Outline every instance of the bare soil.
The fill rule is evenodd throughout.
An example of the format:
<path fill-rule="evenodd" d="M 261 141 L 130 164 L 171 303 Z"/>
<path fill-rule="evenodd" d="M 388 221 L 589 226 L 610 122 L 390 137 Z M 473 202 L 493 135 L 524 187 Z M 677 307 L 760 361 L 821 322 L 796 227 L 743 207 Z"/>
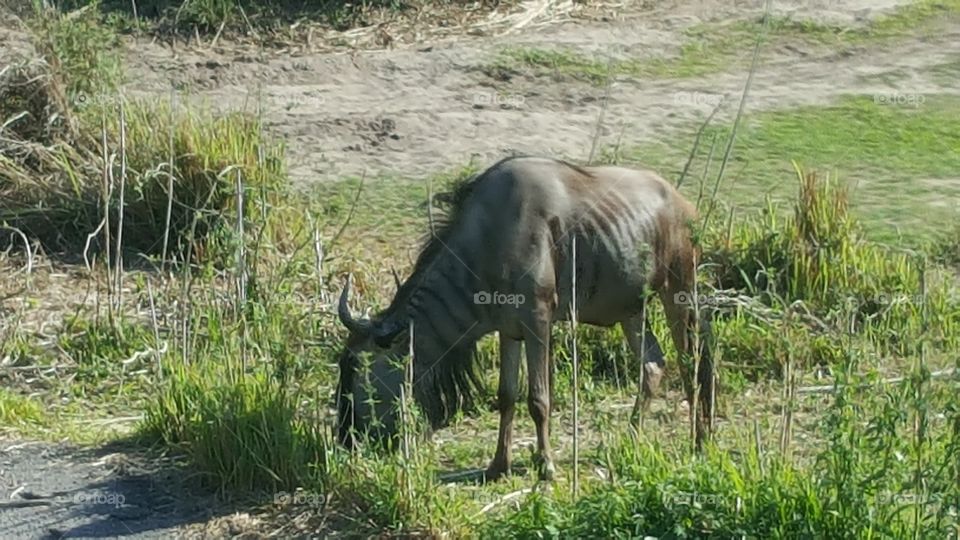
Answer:
<path fill-rule="evenodd" d="M 512 151 L 586 159 L 592 145 L 601 108 L 606 107 L 599 143 L 632 145 L 661 139 L 689 126 L 712 109 L 717 95 L 725 98 L 720 117 L 734 115 L 747 73 L 739 68 L 700 78 L 649 80 L 620 75 L 608 91 L 573 79 L 542 80 L 522 74 L 498 81 L 480 71 L 502 46 L 570 47 L 584 52 L 636 57 L 676 55 L 684 29 L 702 22 L 738 19 L 762 14 L 764 1 L 651 1 L 597 11 L 593 20 L 556 15 L 562 4 L 552 4 L 535 21 L 511 33 L 450 37 L 431 42 L 395 43 L 391 49 L 310 52 L 308 48 L 261 50 L 223 42 L 217 46 L 166 45 L 144 38 L 127 44 L 128 93 L 145 96 L 166 96 L 174 89 L 185 98 L 219 108 L 260 105 L 268 129 L 287 143 L 291 181 L 300 186 L 362 175 L 419 178 L 476 159 L 484 165 Z M 219 507 L 211 496 L 188 490 L 181 472 L 121 449 L 105 460 L 104 451 L 28 441 L 2 441 L 0 451 L 0 538 L 160 538 L 180 534 L 224 536 L 264 529 L 252 518 L 213 511 Z M 748 106 L 753 111 L 806 104 L 823 105 L 846 93 L 884 93 L 896 90 L 881 75 L 898 72 L 898 87 L 914 93 L 960 93 L 928 69 L 949 60 L 960 42 L 960 23 L 941 35 L 840 54 L 789 48 L 779 50 L 757 70 Z M 906 2 L 890 0 L 789 0 L 773 2 L 775 12 L 812 20 L 860 24 Z M 24 34 L 8 24 L 0 33 L 0 51 L 24 49 Z"/>
<path fill-rule="evenodd" d="M 131 46 L 128 58 L 131 94 L 169 93 L 172 86 L 213 107 L 260 106 L 267 128 L 287 143 L 291 181 L 300 186 L 365 174 L 419 178 L 477 159 L 482 166 L 512 152 L 587 159 L 594 140 L 601 109 L 606 108 L 598 145 L 634 145 L 662 138 L 703 119 L 723 97 L 718 119 L 730 118 L 736 113 L 747 72 L 740 68 L 700 78 L 649 80 L 623 75 L 616 78 L 608 90 L 579 80 L 519 75 L 497 81 L 480 69 L 493 61 L 501 47 L 563 47 L 587 54 L 639 58 L 676 56 L 686 28 L 702 23 L 762 16 L 762 1 L 730 2 L 707 0 L 696 2 L 657 2 L 613 10 L 611 22 L 567 20 L 496 36 L 451 38 L 431 43 L 413 43 L 386 50 L 348 51 L 320 54 L 181 47 L 142 43 Z M 959 89 L 934 76 L 929 68 L 947 62 L 959 41 L 960 23 L 941 36 L 874 49 L 860 48 L 842 54 L 791 47 L 775 50 L 756 73 L 748 104 L 748 111 L 826 104 L 846 93 L 932 92 L 957 93 Z M 836 1 L 774 1 L 774 13 L 807 20 L 858 25 L 905 2 Z M 892 72 L 904 74 L 894 89 L 878 75 Z M 745 45 L 741 56 L 748 60 L 752 48 Z"/>

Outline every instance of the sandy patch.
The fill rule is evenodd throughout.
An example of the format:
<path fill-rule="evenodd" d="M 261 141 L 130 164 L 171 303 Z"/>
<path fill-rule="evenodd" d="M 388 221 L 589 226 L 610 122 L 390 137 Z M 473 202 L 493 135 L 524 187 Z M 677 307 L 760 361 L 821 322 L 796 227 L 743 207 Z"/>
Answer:
<path fill-rule="evenodd" d="M 763 2 L 737 2 L 732 5 L 706 1 L 697 3 L 661 2 L 652 9 L 627 10 L 619 20 L 607 23 L 569 22 L 510 35 L 495 41 L 469 38 L 395 50 L 359 52 L 355 54 L 254 55 L 141 46 L 128 58 L 132 64 L 130 92 L 151 95 L 170 92 L 171 82 L 195 99 L 220 107 L 253 106 L 259 98 L 268 129 L 288 143 L 291 180 L 300 185 L 364 174 L 420 177 L 476 159 L 487 164 L 512 151 L 587 159 L 602 106 L 606 104 L 605 122 L 600 131 L 602 145 L 634 145 L 661 138 L 704 117 L 721 97 L 725 99 L 720 119 L 732 117 L 747 74 L 742 70 L 685 80 L 646 80 L 623 76 L 614 82 L 604 103 L 604 90 L 578 81 L 517 77 L 505 82 L 492 79 L 477 69 L 492 60 L 501 46 L 565 46 L 588 54 L 600 52 L 613 56 L 662 56 L 676 50 L 685 28 L 704 21 L 762 14 Z M 757 72 L 747 112 L 831 102 L 843 93 L 958 93 L 956 85 L 929 75 L 929 67 L 948 61 L 951 45 L 960 41 L 959 23 L 938 38 L 842 55 L 783 50 Z M 773 3 L 776 13 L 816 19 L 855 22 L 880 15 L 904 2 L 779 2 Z M 894 71 L 903 75 L 887 79 L 879 75 Z"/>

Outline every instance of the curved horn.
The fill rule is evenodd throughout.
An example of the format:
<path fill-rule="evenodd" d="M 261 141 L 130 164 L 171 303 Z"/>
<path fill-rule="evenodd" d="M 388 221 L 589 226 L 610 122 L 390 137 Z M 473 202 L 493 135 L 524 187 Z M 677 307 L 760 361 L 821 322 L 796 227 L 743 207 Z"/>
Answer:
<path fill-rule="evenodd" d="M 346 283 L 339 299 L 338 312 L 339 318 L 342 324 L 352 333 L 362 333 L 369 331 L 369 324 L 364 321 L 358 321 L 351 315 L 348 304 L 350 284 L 352 276 L 348 275 Z"/>

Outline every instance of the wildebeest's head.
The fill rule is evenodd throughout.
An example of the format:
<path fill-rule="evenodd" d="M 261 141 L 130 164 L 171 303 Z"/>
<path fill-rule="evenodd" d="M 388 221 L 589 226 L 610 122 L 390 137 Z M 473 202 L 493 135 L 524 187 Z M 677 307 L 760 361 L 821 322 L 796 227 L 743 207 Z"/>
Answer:
<path fill-rule="evenodd" d="M 338 413 L 337 424 L 339 442 L 351 449 L 359 437 L 368 437 L 371 442 L 383 444 L 395 439 L 399 432 L 399 402 L 400 390 L 403 383 L 403 370 L 399 362 L 403 359 L 409 346 L 406 320 L 393 309 L 367 319 L 355 319 L 348 308 L 349 278 L 340 296 L 338 313 L 340 321 L 349 331 L 347 342 L 339 357 L 340 376 L 336 396 Z"/>

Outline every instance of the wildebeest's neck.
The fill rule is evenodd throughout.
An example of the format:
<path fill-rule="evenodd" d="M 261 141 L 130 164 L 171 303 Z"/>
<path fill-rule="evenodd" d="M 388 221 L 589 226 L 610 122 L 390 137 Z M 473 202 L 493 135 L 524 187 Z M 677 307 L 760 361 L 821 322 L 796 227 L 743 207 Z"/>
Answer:
<path fill-rule="evenodd" d="M 414 296 L 422 285 L 432 279 L 436 272 L 441 271 L 453 261 L 468 265 L 457 252 L 462 246 L 458 245 L 456 237 L 457 231 L 464 226 L 465 212 L 470 196 L 478 185 L 488 179 L 500 165 L 515 158 L 510 157 L 501 160 L 476 177 L 459 185 L 446 198 L 452 203 L 449 211 L 444 215 L 436 216 L 430 224 L 430 233 L 419 254 L 410 277 L 401 285 L 393 301 L 384 313 L 393 316 L 403 313 Z"/>
<path fill-rule="evenodd" d="M 450 248 L 445 247 L 436 252 L 428 265 L 418 269 L 407 283 L 415 283 L 414 287 L 404 293 L 403 306 L 395 306 L 405 314 L 404 320 L 413 323 L 413 354 L 414 396 L 434 428 L 442 427 L 460 410 L 471 408 L 474 396 L 480 384 L 476 375 L 474 363 L 477 340 L 489 330 L 482 307 L 474 302 L 472 271 L 458 254 Z"/>
<path fill-rule="evenodd" d="M 475 300 L 475 293 L 482 285 L 475 252 L 466 248 L 457 228 L 458 224 L 453 222 L 438 233 L 426 246 L 418 259 L 411 276 L 401 286 L 388 311 L 390 317 L 406 325 L 413 322 L 413 338 L 414 396 L 434 428 L 443 427 L 458 411 L 472 407 L 473 397 L 480 385 L 474 369 L 476 341 L 489 330 L 486 311 Z"/>

